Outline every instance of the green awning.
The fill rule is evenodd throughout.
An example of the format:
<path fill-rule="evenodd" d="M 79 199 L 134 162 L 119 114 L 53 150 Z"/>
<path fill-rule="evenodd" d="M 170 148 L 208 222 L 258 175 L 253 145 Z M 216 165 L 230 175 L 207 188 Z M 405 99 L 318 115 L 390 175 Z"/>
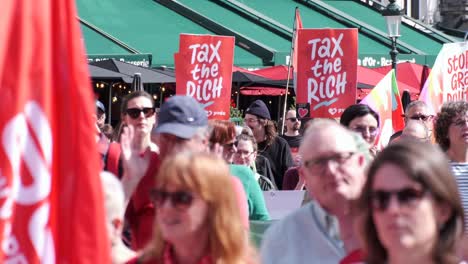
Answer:
<path fill-rule="evenodd" d="M 108 39 L 104 37 L 95 31 L 86 26 L 81 23 L 81 28 L 83 36 L 85 40 L 86 53 L 89 54 L 130 54 L 129 51 Z"/>
<path fill-rule="evenodd" d="M 204 15 L 216 22 L 249 38 L 256 40 L 277 51 L 289 50 L 291 47 L 291 41 L 271 32 L 265 28 L 258 25 L 246 19 L 239 14 L 231 11 L 216 3 L 211 1 L 189 0 L 179 0 L 179 2 Z M 265 2 L 263 2 L 264 6 Z"/>
<path fill-rule="evenodd" d="M 282 24 L 292 28 L 295 11 L 295 7 L 299 4 L 294 1 L 277 1 L 273 4 L 265 5 L 265 0 L 250 0 L 245 2 L 245 4 L 256 10 L 261 10 L 261 12 L 270 17 L 275 19 Z M 347 28 L 345 25 L 330 17 L 303 6 L 299 6 L 302 23 L 305 28 Z M 388 53 L 388 47 L 364 35 L 359 34 L 359 53 L 382 53 L 380 54 Z"/>
<path fill-rule="evenodd" d="M 80 18 L 94 25 L 104 32 L 116 38 L 143 53 L 151 53 L 153 56 L 153 66 L 173 66 L 173 54 L 178 51 L 179 33 L 206 34 L 213 34 L 213 33 L 184 17 L 151 0 L 140 0 L 136 1 L 130 0 L 77 0 L 78 13 Z M 97 54 L 101 53 L 108 54 L 117 53 L 121 54 L 122 50 L 110 44 L 108 40 L 104 37 L 99 38 L 99 35 L 85 26 L 82 26 L 87 49 L 89 53 Z M 262 66 L 262 60 L 250 53 L 239 47 L 235 47 L 235 64 L 245 66 Z"/>
<path fill-rule="evenodd" d="M 372 56 L 377 59 L 389 59 L 388 55 L 390 42 L 386 35 L 386 24 L 379 12 L 358 1 L 275 0 L 268 4 L 263 0 L 233 1 L 209 0 L 181 0 L 172 2 L 167 0 L 77 0 L 78 11 L 88 54 L 152 54 L 152 66 L 174 66 L 173 55 L 178 51 L 179 33 L 202 34 L 221 34 L 218 32 L 231 32 L 237 36 L 236 40 L 241 42 L 245 39 L 246 43 L 237 43 L 234 56 L 234 64 L 243 67 L 262 67 L 268 64 L 286 64 L 285 58 L 289 53 L 291 44 L 292 28 L 295 7 L 299 6 L 304 27 L 309 28 L 344 28 L 355 27 L 359 28 L 359 57 Z M 402 52 L 417 56 L 436 56 L 444 42 L 451 42 L 447 39 L 430 34 L 403 24 L 399 41 L 399 48 Z M 262 52 L 271 54 L 269 58 L 263 57 Z M 254 50 L 253 44 L 258 44 L 258 49 Z M 426 57 L 419 59 L 426 61 Z"/>
<path fill-rule="evenodd" d="M 378 12 L 360 3 L 353 1 L 324 0 L 325 3 L 343 12 L 354 15 L 352 16 L 357 19 L 375 27 L 383 32 L 387 32 L 387 26 L 384 17 Z M 399 40 L 415 46 L 419 49 L 427 54 L 438 54 L 443 44 L 429 37 L 429 34 L 425 34 L 421 31 L 413 28 L 403 23 L 400 29 L 401 36 Z M 425 45 L 418 45 L 418 43 L 423 44 Z"/>

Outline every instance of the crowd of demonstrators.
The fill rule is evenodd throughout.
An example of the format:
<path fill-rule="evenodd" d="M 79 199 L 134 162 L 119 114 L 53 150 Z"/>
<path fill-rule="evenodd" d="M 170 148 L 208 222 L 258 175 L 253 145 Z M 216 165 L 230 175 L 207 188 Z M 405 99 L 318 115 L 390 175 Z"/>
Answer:
<path fill-rule="evenodd" d="M 369 151 L 367 147 L 359 149 L 361 138 L 334 121 L 326 119 L 313 120 L 305 133 L 303 142 L 300 147 L 299 153 L 302 157 L 302 164 L 300 168 L 300 177 L 304 178 L 306 188 L 314 200 L 281 220 L 268 229 L 264 237 L 261 249 L 262 261 L 267 264 L 278 263 L 338 263 L 343 257 L 359 248 L 357 237 L 353 230 L 356 213 L 352 209 L 352 202 L 358 198 L 365 181 L 364 171 L 367 161 L 365 154 Z"/>
<path fill-rule="evenodd" d="M 233 160 L 235 164 L 247 166 L 251 168 L 255 175 L 255 178 L 263 191 L 274 190 L 278 190 L 274 182 L 274 178 L 271 172 L 271 168 L 269 167 L 269 162 L 267 159 L 265 163 L 268 167 L 263 170 L 268 172 L 269 177 L 259 174 L 256 168 L 256 164 L 257 152 L 258 148 L 254 137 L 247 132 L 241 132 L 236 139 L 237 150 L 234 156 L 234 160 Z"/>
<path fill-rule="evenodd" d="M 369 144 L 370 148 L 369 150 L 374 157 L 377 152 L 376 145 L 376 139 L 379 132 L 380 121 L 377 113 L 368 106 L 363 104 L 356 104 L 350 106 L 346 108 L 342 114 L 340 119 L 340 123 L 351 130 L 361 134 L 365 141 Z"/>
<path fill-rule="evenodd" d="M 295 167 L 288 142 L 277 134 L 267 106 L 260 100 L 254 101 L 245 112 L 244 127 L 239 127 L 237 134 L 235 124 L 229 121 L 208 121 L 206 112 L 196 100 L 187 96 L 173 96 L 163 104 L 157 120 L 152 96 L 143 91 L 137 91 L 125 96 L 121 108 L 122 131 L 119 142 L 111 142 L 105 134 L 105 124 L 101 124 L 104 105 L 96 103 L 97 114 L 96 119 L 97 141 L 102 142 L 103 168 L 117 175 L 123 187 L 125 215 L 125 223 L 129 232 L 131 250 L 125 247 L 120 239 L 122 229 L 122 210 L 108 215 L 108 226 L 113 255 L 118 264 L 136 256 L 130 263 L 258 263 L 255 251 L 248 242 L 249 220 L 270 220 L 261 190 L 301 190 L 305 187 L 310 202 L 274 224 L 266 231 L 261 244 L 261 263 L 272 263 L 391 263 L 459 263 L 459 256 L 468 257 L 468 232 L 462 235 L 468 219 L 463 213 L 468 207 L 468 101 L 445 103 L 435 119 L 424 103 L 417 101 L 409 104 L 405 113 L 406 125 L 399 137 L 382 150 L 376 152 L 375 143 L 379 128 L 379 115 L 366 105 L 353 105 L 344 110 L 339 123 L 330 119 L 315 119 L 309 122 L 300 143 Z M 287 136 L 301 138 L 296 128 L 301 127 L 294 111 L 287 111 Z M 103 186 L 117 195 L 115 209 L 122 200 L 109 181 Z M 433 129 L 437 145 L 431 145 L 430 138 Z"/>
<path fill-rule="evenodd" d="M 290 148 L 287 142 L 282 138 L 278 136 L 274 123 L 271 120 L 269 109 L 264 102 L 260 100 L 256 100 L 246 109 L 245 114 L 244 122 L 252 131 L 258 145 L 258 157 L 263 156 L 268 159 L 275 179 L 276 186 L 281 190 L 282 188 L 282 183 L 284 174 L 288 168 L 294 165 Z M 265 175 L 264 171 L 259 171 L 260 174 Z M 257 169 L 261 169 L 258 166 Z"/>
<path fill-rule="evenodd" d="M 301 121 L 297 116 L 296 110 L 289 110 L 286 114 L 285 123 L 286 131 L 281 137 L 285 139 L 290 147 L 292 155 L 296 165 L 297 165 L 297 162 L 296 157 L 298 153 L 299 147 L 302 140 L 302 136 L 300 132 L 301 126 Z"/>
<path fill-rule="evenodd" d="M 234 155 L 237 151 L 237 142 L 235 128 L 235 124 L 229 121 L 221 120 L 213 120 L 209 122 L 211 132 L 209 138 L 210 150 L 215 153 L 219 153 L 229 166 L 231 174 L 236 177 L 242 182 L 247 198 L 249 213 L 249 220 L 269 220 L 269 215 L 265 203 L 262 191 L 258 183 L 255 178 L 253 171 L 246 166 L 233 164 Z"/>
<path fill-rule="evenodd" d="M 182 151 L 164 160 L 159 170 L 155 187 L 151 193 L 156 209 L 156 218 L 152 239 L 140 256 L 128 263 L 257 263 L 255 251 L 250 245 L 247 231 L 244 226 L 237 202 L 228 167 L 224 161 L 212 154 L 186 152 Z"/>
<path fill-rule="evenodd" d="M 359 209 L 363 212 L 361 221 L 359 225 L 360 233 L 363 239 L 363 250 L 365 255 L 366 263 L 448 263 L 460 263 L 460 259 L 457 255 L 456 246 L 463 232 L 463 210 L 456 184 L 445 156 L 438 147 L 413 140 L 400 140 L 384 149 L 371 164 L 359 203 Z"/>

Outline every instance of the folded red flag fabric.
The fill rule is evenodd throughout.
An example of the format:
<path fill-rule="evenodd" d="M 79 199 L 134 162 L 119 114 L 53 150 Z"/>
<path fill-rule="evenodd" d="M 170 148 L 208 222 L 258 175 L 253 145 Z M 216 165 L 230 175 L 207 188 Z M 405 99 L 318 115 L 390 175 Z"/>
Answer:
<path fill-rule="evenodd" d="M 2 14 L 0 18 L 0 87 L 2 92 L 0 118 L 0 240 L 0 263 L 110 263 L 109 245 L 105 224 L 105 214 L 99 174 L 100 163 L 95 140 L 96 133 L 93 117 L 95 110 L 81 35 L 74 0 L 7 0 L 2 2 Z"/>

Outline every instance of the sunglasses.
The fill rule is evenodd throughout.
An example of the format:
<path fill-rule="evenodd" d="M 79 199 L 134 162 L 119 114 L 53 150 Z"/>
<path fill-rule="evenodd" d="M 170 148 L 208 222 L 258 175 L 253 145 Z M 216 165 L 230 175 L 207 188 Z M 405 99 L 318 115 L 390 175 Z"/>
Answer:
<path fill-rule="evenodd" d="M 128 115 L 133 119 L 135 119 L 139 118 L 141 113 L 143 113 L 146 119 L 154 115 L 155 111 L 154 107 L 145 107 L 143 108 L 129 108 L 124 112 Z"/>
<path fill-rule="evenodd" d="M 424 115 L 420 114 L 422 115 L 416 115 L 409 117 L 409 119 L 416 120 L 429 121 L 433 119 L 435 117 L 432 115 Z"/>
<path fill-rule="evenodd" d="M 398 202 L 400 206 L 407 206 L 411 205 L 420 200 L 424 197 L 426 193 L 426 189 L 404 188 L 397 191 L 390 191 L 376 190 L 371 193 L 371 200 L 373 208 L 380 211 L 384 211 L 388 209 L 392 196 L 396 196 Z"/>
<path fill-rule="evenodd" d="M 194 198 L 192 194 L 190 192 L 184 191 L 169 192 L 161 189 L 152 189 L 150 192 L 150 196 L 151 200 L 156 207 L 160 207 L 167 201 L 165 200 L 170 200 L 172 206 L 179 209 L 183 209 L 188 207 L 191 205 Z"/>
<path fill-rule="evenodd" d="M 286 119 L 292 122 L 297 122 L 298 120 L 298 118 L 288 118 Z"/>

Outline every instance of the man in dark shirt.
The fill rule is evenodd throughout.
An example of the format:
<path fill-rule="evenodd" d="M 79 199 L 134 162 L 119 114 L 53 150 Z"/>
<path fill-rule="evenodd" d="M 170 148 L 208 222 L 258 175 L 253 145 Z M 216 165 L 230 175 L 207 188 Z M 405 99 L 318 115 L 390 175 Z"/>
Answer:
<path fill-rule="evenodd" d="M 285 126 L 286 124 L 286 132 L 284 135 L 280 136 L 285 139 L 290 147 L 293 157 L 294 161 L 298 151 L 302 138 L 302 135 L 300 134 L 301 120 L 299 120 L 296 116 L 296 111 L 294 110 L 289 110 L 286 115 Z"/>
<path fill-rule="evenodd" d="M 290 167 L 294 165 L 289 145 L 284 139 L 278 136 L 274 125 L 271 120 L 270 113 L 265 103 L 260 100 L 256 100 L 246 109 L 245 114 L 244 123 L 251 128 L 258 145 L 258 154 L 264 156 L 269 160 L 274 177 L 276 186 L 281 190 L 282 188 L 283 177 L 286 170 Z"/>

